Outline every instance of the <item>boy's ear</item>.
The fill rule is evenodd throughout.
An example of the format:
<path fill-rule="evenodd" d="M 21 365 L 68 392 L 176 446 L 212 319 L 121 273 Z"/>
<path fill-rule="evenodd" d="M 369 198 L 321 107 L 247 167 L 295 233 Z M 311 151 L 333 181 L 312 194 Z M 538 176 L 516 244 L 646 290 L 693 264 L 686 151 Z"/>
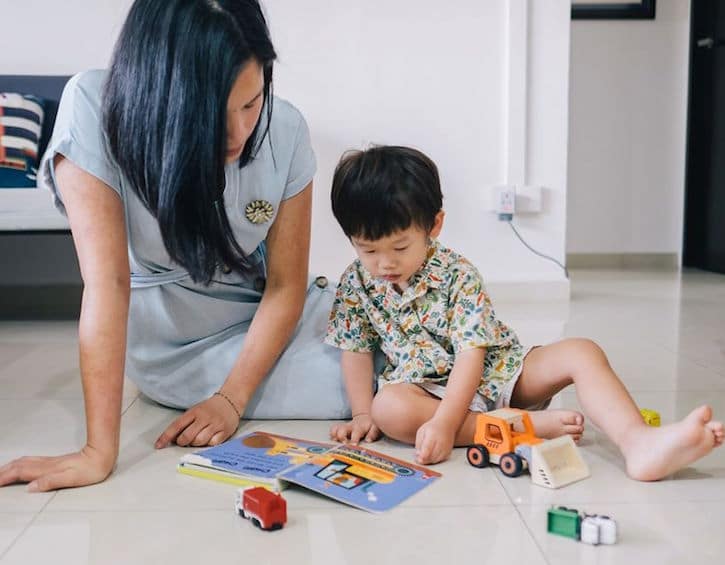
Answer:
<path fill-rule="evenodd" d="M 440 210 L 435 217 L 434 224 L 431 230 L 430 235 L 431 238 L 437 238 L 442 230 L 445 214 L 444 210 Z"/>

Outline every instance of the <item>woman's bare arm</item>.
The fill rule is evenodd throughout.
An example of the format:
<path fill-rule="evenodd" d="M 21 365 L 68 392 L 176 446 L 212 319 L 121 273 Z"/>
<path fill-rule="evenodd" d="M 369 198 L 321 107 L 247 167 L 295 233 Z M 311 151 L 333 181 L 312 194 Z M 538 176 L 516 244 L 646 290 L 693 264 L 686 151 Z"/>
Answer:
<path fill-rule="evenodd" d="M 79 452 L 56 457 L 23 457 L 0 468 L 0 485 L 18 482 L 30 482 L 30 490 L 43 491 L 66 487 L 81 486 L 102 481 L 111 473 L 118 454 L 130 281 L 126 235 L 122 202 L 116 193 L 101 181 L 58 154 L 55 159 L 56 181 L 68 215 L 84 284 L 79 331 L 80 369 L 84 396 L 87 431 L 87 443 Z"/>
<path fill-rule="evenodd" d="M 268 274 L 263 298 L 253 320 L 240 355 L 224 386 L 242 406 L 246 406 L 257 387 L 265 377 L 276 361 L 287 343 L 300 318 L 304 305 L 307 288 L 309 256 L 312 195 L 311 182 L 302 192 L 282 203 L 275 222 L 267 236 L 268 262 Z"/>
<path fill-rule="evenodd" d="M 281 203 L 276 219 L 267 236 L 268 268 L 266 285 L 261 302 L 251 324 L 236 362 L 221 389 L 234 405 L 235 410 L 242 413 L 259 385 L 267 375 L 281 354 L 298 322 L 304 306 L 307 287 L 312 197 L 312 182 L 302 192 Z M 174 441 L 179 445 L 214 445 L 230 437 L 238 427 L 239 419 L 223 397 L 216 396 L 197 405 L 175 420 L 157 440 L 156 447 L 163 447 Z"/>

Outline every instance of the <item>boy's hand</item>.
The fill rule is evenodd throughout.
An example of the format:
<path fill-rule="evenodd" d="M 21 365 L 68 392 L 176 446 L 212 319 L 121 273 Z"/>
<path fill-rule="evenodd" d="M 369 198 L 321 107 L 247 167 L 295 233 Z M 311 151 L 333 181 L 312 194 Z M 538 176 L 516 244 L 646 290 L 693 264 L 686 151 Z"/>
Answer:
<path fill-rule="evenodd" d="M 380 438 L 381 433 L 377 426 L 373 422 L 371 417 L 366 414 L 361 414 L 354 417 L 351 421 L 341 424 L 336 424 L 331 427 L 330 432 L 331 439 L 341 442 L 349 442 L 353 444 L 357 444 L 362 440 L 369 442 L 373 442 Z"/>
<path fill-rule="evenodd" d="M 418 463 L 427 465 L 445 461 L 450 455 L 454 445 L 456 429 L 452 429 L 450 424 L 434 417 L 422 425 L 417 431 L 415 444 L 416 452 L 416 459 Z"/>

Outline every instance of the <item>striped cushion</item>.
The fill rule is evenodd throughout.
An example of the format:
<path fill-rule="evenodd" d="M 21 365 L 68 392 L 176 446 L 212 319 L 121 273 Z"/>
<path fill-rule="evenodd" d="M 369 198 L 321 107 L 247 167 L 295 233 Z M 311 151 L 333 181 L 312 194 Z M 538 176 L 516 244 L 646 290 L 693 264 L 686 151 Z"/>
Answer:
<path fill-rule="evenodd" d="M 42 99 L 31 95 L 23 95 L 15 93 L 0 93 L 0 188 L 34 188 L 36 184 L 36 175 L 39 157 L 38 150 L 41 135 L 44 113 Z"/>

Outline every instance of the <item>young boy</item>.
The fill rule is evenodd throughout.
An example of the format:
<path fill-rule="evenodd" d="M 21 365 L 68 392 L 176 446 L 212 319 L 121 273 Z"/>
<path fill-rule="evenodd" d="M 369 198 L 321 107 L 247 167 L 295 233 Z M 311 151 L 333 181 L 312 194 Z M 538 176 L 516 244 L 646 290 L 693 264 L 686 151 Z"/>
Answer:
<path fill-rule="evenodd" d="M 616 444 L 624 456 L 628 475 L 637 480 L 657 480 L 704 456 L 723 441 L 723 423 L 712 420 L 711 408 L 701 405 L 678 423 L 659 428 L 647 427 L 629 393 L 612 370 L 603 351 L 589 339 L 569 339 L 537 348 L 522 347 L 513 331 L 497 320 L 479 273 L 469 261 L 435 241 L 443 225 L 442 195 L 436 166 L 429 158 L 412 148 L 383 146 L 345 154 L 335 170 L 331 197 L 333 212 L 359 257 L 343 274 L 330 318 L 326 342 L 342 349 L 342 369 L 353 416 L 352 421 L 331 427 L 331 437 L 340 441 L 376 440 L 381 434 L 416 446 L 416 460 L 427 465 L 448 459 L 453 447 L 473 444 L 476 412 L 507 406 L 536 410 L 547 405 L 553 395 L 573 383 L 584 413 Z M 577 412 L 547 410 L 530 414 L 538 434 L 547 438 L 569 433 L 578 439 L 583 431 L 583 416 Z M 388 362 L 378 379 L 378 393 L 372 396 L 373 352 L 380 347 Z"/>

